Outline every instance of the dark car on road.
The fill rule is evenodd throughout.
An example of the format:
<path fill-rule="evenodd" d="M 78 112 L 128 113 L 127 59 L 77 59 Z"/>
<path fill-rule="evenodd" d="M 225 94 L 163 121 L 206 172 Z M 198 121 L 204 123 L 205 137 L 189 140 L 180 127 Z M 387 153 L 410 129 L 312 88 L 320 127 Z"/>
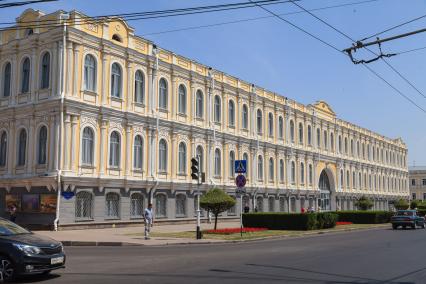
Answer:
<path fill-rule="evenodd" d="M 47 274 L 53 270 L 65 267 L 65 254 L 61 243 L 52 239 L 35 234 L 25 229 L 10 221 L 0 218 L 0 282 L 7 282 L 19 275 L 42 274 Z"/>
<path fill-rule="evenodd" d="M 391 217 L 392 229 L 396 229 L 400 226 L 404 227 L 402 228 L 410 227 L 415 230 L 417 226 L 420 226 L 421 228 L 425 228 L 425 218 L 418 215 L 417 211 L 415 210 L 398 210 L 396 214 L 395 215 Z"/>

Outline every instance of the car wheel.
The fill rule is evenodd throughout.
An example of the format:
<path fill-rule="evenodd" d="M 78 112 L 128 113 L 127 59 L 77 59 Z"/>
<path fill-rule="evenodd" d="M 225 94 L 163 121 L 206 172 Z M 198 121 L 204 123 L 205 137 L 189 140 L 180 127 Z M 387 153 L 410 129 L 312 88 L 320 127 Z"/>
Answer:
<path fill-rule="evenodd" d="M 12 281 L 15 275 L 15 268 L 12 262 L 7 257 L 1 256 L 0 257 L 0 282 L 7 282 Z"/>
<path fill-rule="evenodd" d="M 405 225 L 401 226 L 404 228 L 402 229 L 406 229 L 406 226 Z"/>
<path fill-rule="evenodd" d="M 422 229 L 425 229 L 425 223 L 423 222 L 421 226 Z"/>
<path fill-rule="evenodd" d="M 397 225 L 393 224 L 392 227 L 395 231 L 398 227 Z"/>
<path fill-rule="evenodd" d="M 416 221 L 412 226 L 411 224 L 411 228 L 415 230 L 417 226 L 417 225 Z"/>

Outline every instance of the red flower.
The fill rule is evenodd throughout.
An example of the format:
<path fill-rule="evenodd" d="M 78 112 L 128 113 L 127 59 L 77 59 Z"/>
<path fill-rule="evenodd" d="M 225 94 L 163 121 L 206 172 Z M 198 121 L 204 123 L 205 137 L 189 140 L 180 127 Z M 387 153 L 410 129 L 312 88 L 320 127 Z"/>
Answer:
<path fill-rule="evenodd" d="M 213 234 L 231 234 L 240 233 L 241 229 L 242 228 L 223 228 L 225 229 L 209 230 L 205 230 L 204 233 Z M 244 233 L 249 232 L 253 232 L 264 231 L 268 229 L 266 228 L 250 228 L 246 227 L 242 229 L 243 234 Z"/>

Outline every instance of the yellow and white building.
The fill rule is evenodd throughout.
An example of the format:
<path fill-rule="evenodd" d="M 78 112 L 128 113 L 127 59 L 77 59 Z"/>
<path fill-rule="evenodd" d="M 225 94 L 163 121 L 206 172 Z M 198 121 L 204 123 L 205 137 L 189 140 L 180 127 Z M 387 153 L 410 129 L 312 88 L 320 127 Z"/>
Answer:
<path fill-rule="evenodd" d="M 101 21 L 89 21 L 87 16 L 75 11 L 65 14 L 62 10 L 48 15 L 29 9 L 17 18 L 16 26 L 0 32 L 0 191 L 0 205 L 6 207 L 15 204 L 19 207 L 18 223 L 51 224 L 57 220 L 59 225 L 125 223 L 140 222 L 143 207 L 152 199 L 157 217 L 172 220 L 194 218 L 194 202 L 198 188 L 190 175 L 190 159 L 199 155 L 206 181 L 201 190 L 216 186 L 235 194 L 233 160 L 244 159 L 248 160 L 247 193 L 243 202 L 262 211 L 280 211 L 299 212 L 301 207 L 320 207 L 324 210 L 353 209 L 355 199 L 364 194 L 374 199 L 376 209 L 386 209 L 392 200 L 408 196 L 407 147 L 401 139 L 391 139 L 337 118 L 335 113 L 326 102 L 320 101 L 310 105 L 303 105 L 295 101 L 156 46 L 151 42 L 135 35 L 133 29 L 121 19 L 111 18 Z M 239 215 L 234 207 L 223 217 Z"/>

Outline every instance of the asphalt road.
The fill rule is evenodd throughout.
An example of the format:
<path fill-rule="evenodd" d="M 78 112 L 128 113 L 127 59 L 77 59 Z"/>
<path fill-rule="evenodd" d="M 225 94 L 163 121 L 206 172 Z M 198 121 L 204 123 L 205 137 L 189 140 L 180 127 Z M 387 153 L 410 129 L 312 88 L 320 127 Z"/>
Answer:
<path fill-rule="evenodd" d="M 228 244 L 200 245 L 157 247 L 72 247 L 66 249 L 68 259 L 67 268 L 48 277 L 23 278 L 20 283 L 142 283 L 212 283 L 216 284 L 235 283 L 366 283 L 426 283 L 426 263 L 425 259 L 426 243 L 426 230 L 407 230 L 375 229 L 361 231 L 327 234 L 310 237 Z"/>

